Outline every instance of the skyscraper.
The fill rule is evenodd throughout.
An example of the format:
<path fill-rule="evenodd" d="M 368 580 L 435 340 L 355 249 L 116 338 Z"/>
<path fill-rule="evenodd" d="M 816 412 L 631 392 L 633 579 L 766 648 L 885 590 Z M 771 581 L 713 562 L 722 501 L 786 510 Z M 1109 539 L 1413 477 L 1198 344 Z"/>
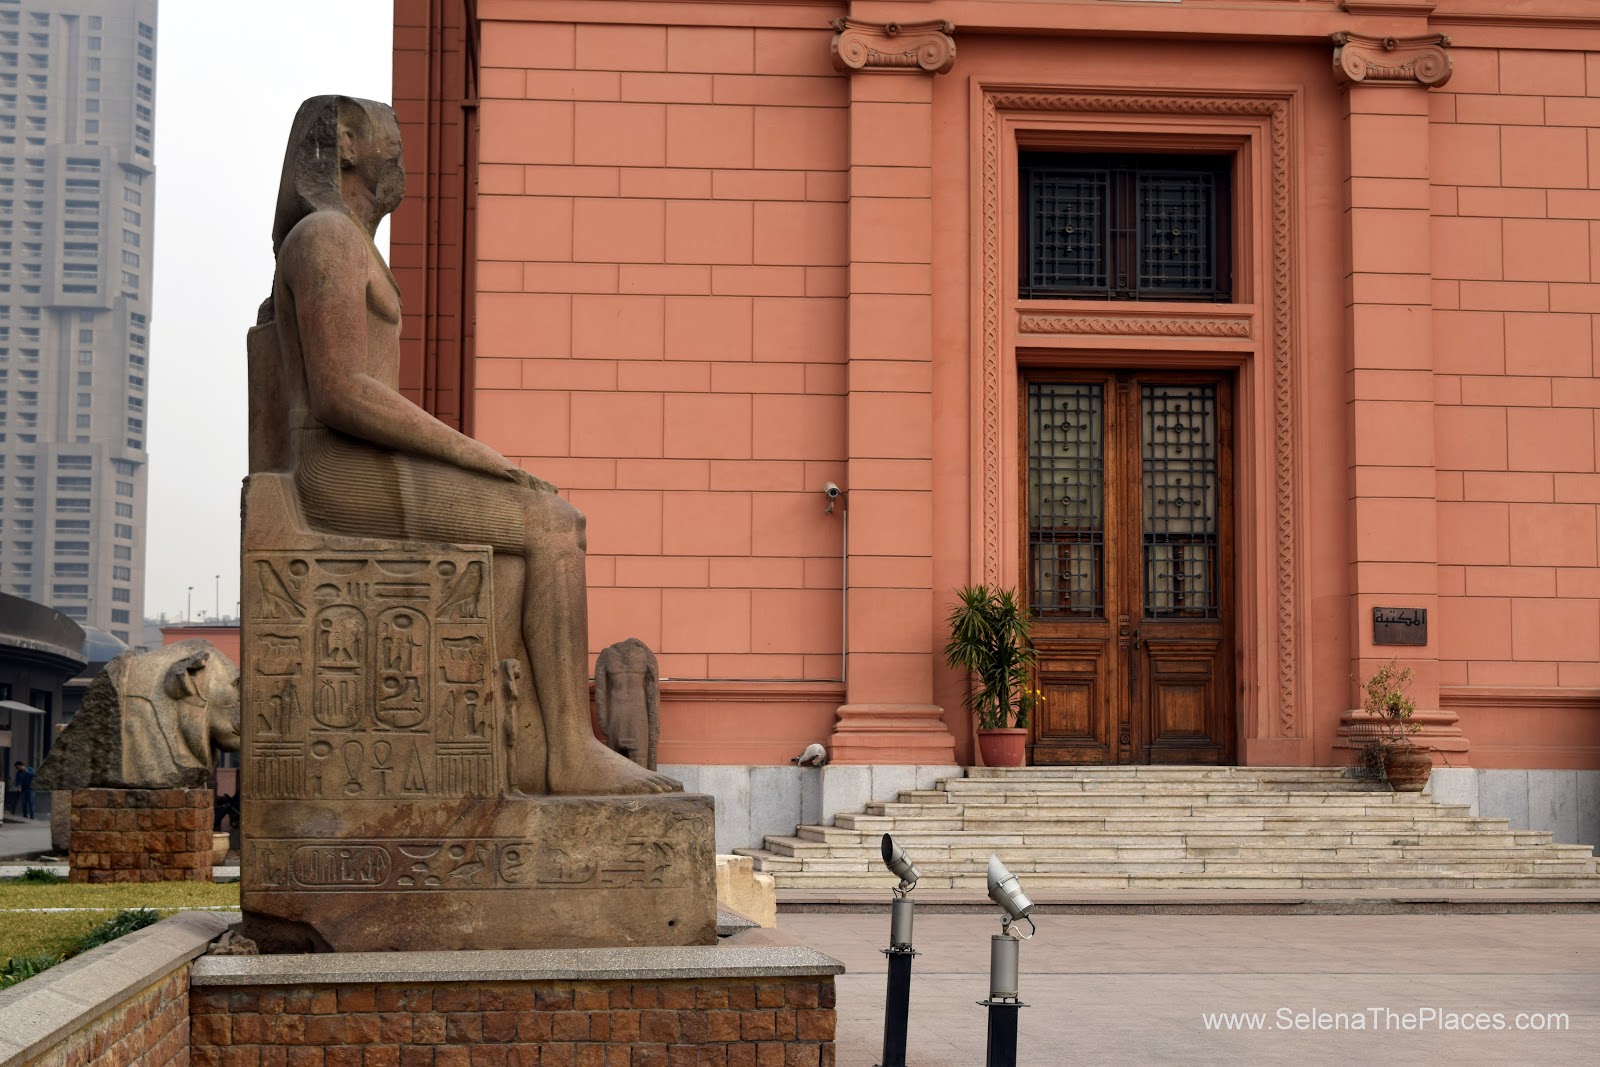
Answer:
<path fill-rule="evenodd" d="M 0 589 L 53 606 L 75 620 L 100 627 L 131 643 L 137 639 L 143 610 L 149 325 L 154 189 L 153 146 L 157 0 L 0 0 Z"/>

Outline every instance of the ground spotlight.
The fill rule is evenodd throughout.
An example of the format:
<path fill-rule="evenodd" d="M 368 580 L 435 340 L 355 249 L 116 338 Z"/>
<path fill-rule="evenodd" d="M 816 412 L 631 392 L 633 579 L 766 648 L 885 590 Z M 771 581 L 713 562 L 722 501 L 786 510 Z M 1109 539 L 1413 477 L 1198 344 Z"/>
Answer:
<path fill-rule="evenodd" d="M 908 896 L 921 876 L 905 851 L 886 833 L 882 835 L 881 850 L 884 864 L 900 881 L 894 888 L 891 915 L 890 947 L 883 952 L 889 958 L 882 1060 L 878 1067 L 904 1067 L 909 1013 L 909 996 L 912 960 L 916 953 L 912 946 L 914 903 Z"/>
<path fill-rule="evenodd" d="M 981 1003 L 988 1008 L 987 1067 L 1015 1067 L 1019 1009 L 1025 1005 L 1018 999 L 1020 942 L 1031 937 L 1036 930 L 1030 914 L 1034 905 L 1024 892 L 1016 875 L 1009 871 L 996 855 L 990 854 L 987 873 L 988 897 L 1003 910 L 1001 933 L 991 937 L 990 988 L 989 998 Z M 1025 938 L 1014 924 L 1024 919 L 1029 923 L 1030 931 Z"/>

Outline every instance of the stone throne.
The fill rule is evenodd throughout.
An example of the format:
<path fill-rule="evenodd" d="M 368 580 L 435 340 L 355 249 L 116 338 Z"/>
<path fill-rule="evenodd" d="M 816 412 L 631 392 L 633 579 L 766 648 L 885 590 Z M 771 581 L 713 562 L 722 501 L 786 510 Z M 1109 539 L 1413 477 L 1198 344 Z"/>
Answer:
<path fill-rule="evenodd" d="M 316 200 L 281 244 L 274 294 L 248 337 L 251 471 L 244 487 L 242 553 L 242 903 L 246 933 L 266 952 L 550 948 L 714 943 L 716 922 L 712 798 L 660 790 L 664 779 L 593 779 L 593 796 L 565 781 L 564 795 L 551 795 L 551 725 L 540 709 L 522 603 L 496 601 L 538 562 L 489 547 L 320 528 L 308 517 L 296 479 L 306 465 L 307 381 L 316 379 L 314 344 L 340 326 L 307 325 L 309 296 L 291 313 L 297 270 L 320 287 L 341 284 L 337 253 L 292 236 L 309 223 L 344 241 L 349 215 L 365 226 L 360 182 L 382 194 L 382 166 L 398 167 L 399 131 L 385 105 L 328 96 L 306 101 L 291 138 L 279 215 L 287 197 Z M 358 263 L 351 306 L 366 317 L 361 371 L 393 390 L 398 371 L 398 293 L 374 247 L 370 264 Z M 471 507 L 473 500 L 387 500 L 396 490 L 351 470 L 346 491 L 374 508 Z M 327 196 L 325 168 L 334 143 L 341 159 L 344 203 Z M 372 287 L 386 288 L 394 311 L 372 310 Z M 356 441 L 359 456 L 391 454 L 371 443 Z M 338 142 L 327 140 L 336 117 Z"/>

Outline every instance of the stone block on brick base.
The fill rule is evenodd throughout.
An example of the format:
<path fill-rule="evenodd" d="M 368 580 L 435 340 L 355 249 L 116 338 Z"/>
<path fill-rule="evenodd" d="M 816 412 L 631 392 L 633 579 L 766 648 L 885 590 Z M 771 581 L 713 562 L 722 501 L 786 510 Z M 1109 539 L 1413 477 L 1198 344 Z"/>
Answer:
<path fill-rule="evenodd" d="M 70 880 L 77 882 L 211 881 L 213 794 L 210 789 L 133 789 L 87 788 L 71 790 L 71 845 L 69 853 Z"/>
<path fill-rule="evenodd" d="M 713 801 L 706 795 L 678 793 L 636 797 L 563 797 L 435 798 L 428 804 L 396 804 L 377 801 L 247 807 L 241 867 L 244 932 L 266 952 L 498 949 L 711 944 L 716 936 Z"/>

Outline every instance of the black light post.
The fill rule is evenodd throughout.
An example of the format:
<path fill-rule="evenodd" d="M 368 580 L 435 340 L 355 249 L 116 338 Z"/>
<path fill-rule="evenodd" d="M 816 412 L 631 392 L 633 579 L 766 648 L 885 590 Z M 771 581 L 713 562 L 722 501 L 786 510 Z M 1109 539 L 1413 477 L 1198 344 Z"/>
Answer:
<path fill-rule="evenodd" d="M 1029 914 L 1034 905 L 1022 890 L 1017 878 L 991 853 L 987 873 L 988 896 L 1004 910 L 1001 933 L 991 937 L 990 986 L 989 999 L 978 1002 L 988 1009 L 986 1067 L 1017 1067 L 1018 1011 L 1025 1005 L 1018 996 L 1020 947 L 1021 941 L 1032 937 L 1036 929 Z M 1030 932 L 1025 939 L 1013 924 L 1021 918 L 1029 922 Z"/>
<path fill-rule="evenodd" d="M 891 909 L 890 948 L 883 950 L 888 960 L 888 972 L 882 1060 L 878 1067 L 906 1067 L 905 1057 L 908 1026 L 910 985 L 913 957 L 917 954 L 912 947 L 914 903 L 909 896 L 919 877 L 917 870 L 901 848 L 885 832 L 881 843 L 883 862 L 901 880 L 895 888 Z"/>

